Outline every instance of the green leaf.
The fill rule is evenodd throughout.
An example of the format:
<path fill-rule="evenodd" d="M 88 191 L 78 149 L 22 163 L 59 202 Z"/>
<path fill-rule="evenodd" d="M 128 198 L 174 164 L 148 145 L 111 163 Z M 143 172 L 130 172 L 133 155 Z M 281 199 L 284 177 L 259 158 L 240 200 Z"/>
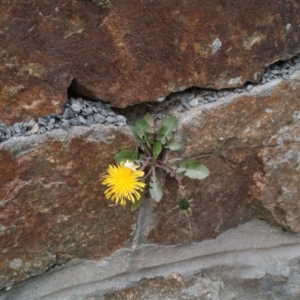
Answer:
<path fill-rule="evenodd" d="M 178 119 L 174 116 L 172 116 L 168 118 L 163 121 L 163 125 L 173 131 L 173 132 L 176 131 L 178 124 Z"/>
<path fill-rule="evenodd" d="M 145 192 L 138 201 L 137 199 L 135 202 L 130 205 L 130 208 L 131 212 L 132 212 L 138 209 L 142 204 L 145 198 L 145 194 L 144 196 Z"/>
<path fill-rule="evenodd" d="M 169 150 L 175 151 L 181 149 L 182 146 L 179 142 L 175 141 L 171 141 L 166 145 L 165 146 L 165 147 L 171 149 Z"/>
<path fill-rule="evenodd" d="M 154 145 L 153 146 L 153 160 L 156 161 L 157 157 L 158 157 L 162 150 L 162 145 L 160 141 L 155 141 Z"/>
<path fill-rule="evenodd" d="M 151 114 L 147 113 L 144 117 L 143 119 L 150 125 L 151 129 L 151 133 L 154 133 L 154 120 Z"/>
<path fill-rule="evenodd" d="M 138 153 L 139 152 L 128 149 L 126 149 L 119 152 L 115 155 L 115 159 L 116 163 L 120 163 L 122 161 L 126 162 L 127 160 L 132 161 L 136 160 L 138 157 Z"/>
<path fill-rule="evenodd" d="M 163 121 L 163 125 L 160 129 L 158 133 L 157 140 L 161 141 L 162 144 L 164 144 L 168 141 L 170 141 L 173 137 L 173 132 L 176 131 L 178 125 L 178 121 L 176 117 L 174 116 L 172 116 Z"/>
<path fill-rule="evenodd" d="M 145 155 L 144 154 L 140 154 L 138 158 L 139 159 L 135 159 L 134 162 L 135 163 L 139 165 L 143 164 L 143 163 L 145 160 Z"/>
<path fill-rule="evenodd" d="M 181 166 L 175 171 L 178 173 L 185 172 L 184 175 L 192 179 L 198 179 L 200 180 L 206 178 L 210 173 L 208 169 L 204 164 L 200 163 L 198 163 L 192 160 L 188 160 L 187 164 L 183 163 L 185 162 L 180 162 L 179 166 Z"/>
<path fill-rule="evenodd" d="M 153 199 L 158 202 L 160 201 L 163 195 L 162 191 L 162 187 L 161 184 L 158 179 L 155 175 L 152 175 L 149 182 L 150 188 L 149 187 L 150 194 Z"/>
<path fill-rule="evenodd" d="M 150 133 L 151 128 L 147 121 L 144 120 L 144 119 L 140 119 L 136 121 L 134 126 L 135 128 L 135 133 L 142 139 L 145 135 L 146 133 Z"/>

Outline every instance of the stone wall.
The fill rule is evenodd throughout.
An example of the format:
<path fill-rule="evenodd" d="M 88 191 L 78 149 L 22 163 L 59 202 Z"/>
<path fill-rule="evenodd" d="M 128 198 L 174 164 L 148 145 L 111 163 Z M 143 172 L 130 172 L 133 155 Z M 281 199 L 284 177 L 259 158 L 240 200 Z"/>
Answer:
<path fill-rule="evenodd" d="M 110 5 L 102 5 L 96 1 L 83 1 L 67 0 L 54 3 L 29 1 L 16 4 L 5 1 L 0 4 L 1 18 L 0 74 L 0 174 L 0 288 L 7 287 L 73 259 L 104 259 L 122 247 L 135 248 L 145 244 L 154 244 L 160 246 L 202 242 L 216 237 L 228 230 L 258 218 L 296 234 L 300 232 L 299 214 L 300 176 L 300 98 L 300 46 L 297 33 L 300 6 L 295 2 L 253 1 L 247 4 L 243 1 L 171 1 L 167 2 L 139 1 L 134 5 L 129 1 L 110 1 Z M 102 181 L 108 165 L 113 163 L 115 154 L 123 148 L 135 149 L 136 145 L 133 135 L 125 123 L 129 124 L 148 111 L 155 117 L 157 127 L 163 117 L 174 115 L 180 120 L 176 137 L 184 146 L 176 155 L 167 154 L 165 159 L 192 158 L 206 164 L 212 173 L 204 181 L 187 180 L 183 182 L 193 201 L 192 213 L 188 218 L 181 214 L 176 204 L 177 184 L 171 177 L 165 177 L 164 196 L 159 204 L 148 198 L 138 211 L 130 212 L 129 207 L 112 206 L 104 197 Z M 71 85 L 68 92 L 87 97 L 88 100 L 72 98 L 66 101 L 67 89 Z M 93 101 L 98 99 L 108 101 L 113 106 Z M 143 102 L 151 103 L 129 106 Z"/>

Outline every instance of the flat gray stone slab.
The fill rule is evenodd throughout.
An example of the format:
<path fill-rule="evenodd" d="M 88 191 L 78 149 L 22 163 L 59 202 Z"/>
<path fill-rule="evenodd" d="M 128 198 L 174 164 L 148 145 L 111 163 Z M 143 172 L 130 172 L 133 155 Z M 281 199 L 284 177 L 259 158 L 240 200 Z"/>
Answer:
<path fill-rule="evenodd" d="M 224 280 L 257 280 L 267 275 L 287 278 L 291 275 L 292 261 L 300 261 L 300 235 L 283 232 L 280 228 L 274 227 L 260 220 L 255 220 L 230 230 L 215 239 L 193 244 L 169 246 L 153 245 L 140 245 L 132 249 L 120 249 L 108 257 L 97 261 L 77 260 L 72 261 L 60 269 L 46 273 L 43 275 L 18 285 L 7 292 L 0 293 L 0 300 L 34 300 L 38 299 L 49 300 L 66 299 L 70 300 L 89 299 L 96 296 L 101 300 L 105 294 L 114 290 L 122 289 L 135 284 L 143 278 L 151 279 L 160 276 L 166 277 L 176 273 L 182 276 L 191 276 L 203 271 L 218 270 L 218 275 Z"/>

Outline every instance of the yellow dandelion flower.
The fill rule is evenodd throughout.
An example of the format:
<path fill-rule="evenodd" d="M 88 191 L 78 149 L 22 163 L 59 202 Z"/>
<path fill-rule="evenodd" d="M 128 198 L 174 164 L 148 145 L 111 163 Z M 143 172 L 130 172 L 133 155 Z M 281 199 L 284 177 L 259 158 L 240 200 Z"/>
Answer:
<path fill-rule="evenodd" d="M 106 198 L 111 200 L 122 205 L 126 205 L 126 200 L 133 202 L 140 199 L 142 192 L 145 186 L 144 182 L 137 181 L 144 176 L 144 172 L 140 170 L 136 170 L 137 166 L 128 161 L 124 164 L 123 162 L 117 165 L 109 165 L 108 170 L 108 174 L 104 176 L 104 180 L 101 184 L 108 186 L 104 193 Z"/>

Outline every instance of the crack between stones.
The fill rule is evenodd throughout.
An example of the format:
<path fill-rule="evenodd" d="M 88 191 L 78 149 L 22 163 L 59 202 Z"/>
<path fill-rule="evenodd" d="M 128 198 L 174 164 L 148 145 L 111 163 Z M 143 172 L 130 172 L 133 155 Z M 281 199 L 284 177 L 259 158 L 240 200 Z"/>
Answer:
<path fill-rule="evenodd" d="M 266 67 L 259 83 L 252 84 L 248 82 L 242 87 L 217 90 L 198 87 L 192 87 L 180 92 L 172 92 L 165 98 L 159 98 L 157 102 L 143 103 L 122 109 L 112 108 L 110 104 L 101 101 L 94 97 L 93 93 L 73 79 L 68 91 L 69 97 L 64 106 L 64 111 L 62 115 L 55 114 L 51 114 L 47 116 L 40 116 L 37 120 L 33 119 L 23 122 L 16 123 L 10 126 L 0 122 L 0 143 L 8 140 L 12 137 L 24 136 L 25 137 L 35 134 L 43 134 L 54 129 L 62 128 L 67 131 L 73 126 L 91 126 L 95 124 L 113 125 L 119 127 L 125 127 L 126 123 L 131 124 L 142 115 L 148 112 L 151 113 L 156 121 L 162 120 L 169 112 L 170 108 L 177 106 L 176 109 L 179 113 L 185 113 L 197 106 L 201 106 L 203 111 L 207 110 L 206 105 L 215 102 L 219 99 L 234 93 L 239 94 L 246 92 L 250 93 L 255 86 L 260 86 L 280 78 L 288 80 L 295 71 L 300 70 L 300 53 L 285 61 L 280 60 Z M 72 91 L 72 87 L 77 86 L 76 91 Z M 81 95 L 85 95 L 88 100 L 82 98 Z M 73 96 L 77 96 L 76 100 Z"/>

